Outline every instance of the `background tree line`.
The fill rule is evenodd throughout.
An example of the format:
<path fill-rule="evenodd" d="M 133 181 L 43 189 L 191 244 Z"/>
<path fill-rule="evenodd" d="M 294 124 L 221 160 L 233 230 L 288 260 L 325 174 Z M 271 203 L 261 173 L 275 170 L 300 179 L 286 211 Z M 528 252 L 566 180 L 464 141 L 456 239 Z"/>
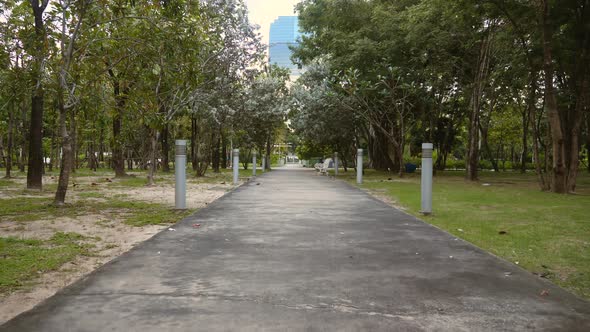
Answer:
<path fill-rule="evenodd" d="M 226 167 L 231 147 L 240 147 L 247 153 L 253 150 L 263 151 L 268 156 L 284 120 L 287 73 L 279 68 L 262 66 L 264 49 L 256 29 L 248 21 L 246 8 L 242 0 L 160 0 L 146 1 L 124 0 L 0 0 L 0 163 L 6 170 L 5 177 L 11 177 L 15 166 L 27 174 L 27 188 L 41 190 L 43 170 L 59 167 L 60 173 L 54 204 L 64 204 L 71 173 L 84 166 L 95 170 L 99 167 L 112 167 L 116 176 L 126 176 L 126 171 L 136 167 L 147 170 L 149 183 L 153 183 L 156 168 L 169 172 L 175 138 L 190 138 L 189 157 L 196 175 L 202 176 L 210 168 L 217 172 Z"/>
<path fill-rule="evenodd" d="M 419 155 L 421 142 L 434 142 L 436 150 L 436 168 L 440 170 L 462 164 L 469 180 L 476 180 L 482 164 L 498 170 L 508 163 L 523 173 L 530 167 L 536 171 L 541 189 L 560 193 L 575 192 L 578 170 L 585 166 L 590 171 L 588 159 L 590 147 L 590 0 L 367 0 L 304 0 L 297 7 L 304 36 L 299 47 L 295 49 L 294 60 L 308 69 L 293 90 L 292 123 L 303 142 L 301 151 L 339 151 L 345 159 L 352 161 L 357 146 L 367 148 L 371 167 L 403 173 L 404 158 Z"/>

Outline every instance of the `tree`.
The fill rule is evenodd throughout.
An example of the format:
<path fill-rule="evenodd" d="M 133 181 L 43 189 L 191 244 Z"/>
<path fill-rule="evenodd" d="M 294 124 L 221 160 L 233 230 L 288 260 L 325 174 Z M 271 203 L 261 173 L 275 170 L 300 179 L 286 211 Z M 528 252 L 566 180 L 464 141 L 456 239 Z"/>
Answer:
<path fill-rule="evenodd" d="M 33 12 L 34 18 L 35 36 L 31 48 L 31 53 L 34 59 L 32 67 L 32 85 L 33 87 L 31 109 L 29 140 L 30 141 L 27 180 L 27 188 L 42 190 L 42 185 L 43 163 L 42 144 L 43 132 L 44 90 L 43 83 L 44 78 L 45 64 L 47 59 L 46 36 L 46 30 L 43 15 L 49 0 L 29 0 Z"/>
<path fill-rule="evenodd" d="M 74 106 L 78 103 L 72 93 L 75 89 L 75 82 L 71 82 L 71 78 L 78 76 L 70 71 L 73 61 L 79 60 L 74 58 L 75 45 L 78 41 L 86 14 L 92 4 L 93 0 L 59 0 L 58 7 L 61 11 L 60 58 L 58 73 L 57 102 L 59 113 L 59 125 L 62 143 L 62 156 L 57 190 L 55 195 L 54 204 L 59 205 L 65 204 L 65 200 L 68 187 L 70 174 L 73 164 L 75 150 L 73 146 L 72 138 L 69 134 L 66 121 L 69 113 Z M 67 22 L 70 16 L 71 21 Z"/>

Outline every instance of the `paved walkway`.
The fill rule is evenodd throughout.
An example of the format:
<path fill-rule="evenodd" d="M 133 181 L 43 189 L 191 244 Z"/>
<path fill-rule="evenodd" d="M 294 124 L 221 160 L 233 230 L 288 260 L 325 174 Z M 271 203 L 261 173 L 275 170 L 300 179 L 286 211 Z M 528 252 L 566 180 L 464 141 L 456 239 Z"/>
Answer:
<path fill-rule="evenodd" d="M 518 268 L 376 200 L 357 189 L 306 170 L 277 170 L 243 186 L 175 226 L 176 231 L 165 231 L 48 300 L 41 305 L 0 327 L 1 331 L 295 331 L 412 331 L 416 330 L 457 331 L 539 330 L 590 331 L 590 304 Z M 539 296 L 543 289 L 549 290 L 549 296 Z M 191 227 L 195 223 L 203 224 L 199 229 Z"/>

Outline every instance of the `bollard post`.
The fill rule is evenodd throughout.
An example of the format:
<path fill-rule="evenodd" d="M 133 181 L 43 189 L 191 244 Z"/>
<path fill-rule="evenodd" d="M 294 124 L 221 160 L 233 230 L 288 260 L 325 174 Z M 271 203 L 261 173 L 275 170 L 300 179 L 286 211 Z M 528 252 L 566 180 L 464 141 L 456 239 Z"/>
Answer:
<path fill-rule="evenodd" d="M 266 155 L 263 154 L 262 157 L 262 172 L 264 173 L 266 170 Z"/>
<path fill-rule="evenodd" d="M 257 166 L 257 155 L 256 151 L 253 151 L 253 159 L 252 163 L 253 161 L 253 166 L 252 171 L 253 169 L 253 174 L 254 178 L 256 176 Z"/>
<path fill-rule="evenodd" d="M 187 148 L 187 140 L 176 140 L 175 143 L 175 209 L 181 210 L 186 209 L 186 170 Z"/>
<path fill-rule="evenodd" d="M 338 156 L 338 152 L 334 152 L 334 171 L 335 169 L 334 173 L 336 177 L 338 174 L 339 163 Z"/>
<path fill-rule="evenodd" d="M 433 143 L 422 143 L 422 157 L 421 180 L 421 213 L 425 215 L 430 215 L 432 212 L 432 192 L 433 170 L 433 162 L 432 158 L 433 150 Z"/>
<path fill-rule="evenodd" d="M 363 149 L 358 149 L 357 152 L 357 184 L 362 184 L 363 182 Z"/>
<path fill-rule="evenodd" d="M 239 174 L 239 149 L 233 149 L 233 159 L 232 163 L 233 169 L 233 184 L 238 184 Z"/>

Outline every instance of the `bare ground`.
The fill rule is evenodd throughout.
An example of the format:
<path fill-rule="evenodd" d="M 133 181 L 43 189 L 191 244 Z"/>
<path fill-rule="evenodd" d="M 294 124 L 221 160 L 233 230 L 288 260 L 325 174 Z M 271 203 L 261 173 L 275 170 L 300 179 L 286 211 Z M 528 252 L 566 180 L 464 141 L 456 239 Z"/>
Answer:
<path fill-rule="evenodd" d="M 59 270 L 42 274 L 34 280 L 31 286 L 0 297 L 0 324 L 33 307 L 97 268 L 168 227 L 164 225 L 150 225 L 139 227 L 127 225 L 121 219 L 124 214 L 104 210 L 93 214 L 71 217 L 49 218 L 26 222 L 10 220 L 4 216 L 0 220 L 0 237 L 49 239 L 57 232 L 74 232 L 93 239 L 91 243 L 95 246 L 92 256 L 79 257 L 61 266 Z M 133 187 L 117 186 L 117 180 L 108 180 L 113 182 L 106 182 L 104 177 L 89 177 L 75 177 L 76 187 L 72 187 L 68 193 L 68 201 L 73 202 L 84 200 L 99 200 L 112 197 L 117 197 L 129 200 L 158 203 L 174 208 L 174 185 L 171 177 L 151 187 L 143 186 Z M 187 208 L 191 210 L 201 208 L 220 197 L 234 187 L 225 183 L 198 183 L 189 180 L 187 184 Z M 16 184 L 23 186 L 2 188 L 0 199 L 19 197 L 31 197 L 23 191 L 24 179 L 15 179 Z M 52 197 L 54 192 L 33 193 L 32 197 Z M 88 192 L 99 193 L 102 198 L 82 197 L 82 193 Z M 44 180 L 44 185 L 54 184 L 57 179 L 47 176 Z"/>

